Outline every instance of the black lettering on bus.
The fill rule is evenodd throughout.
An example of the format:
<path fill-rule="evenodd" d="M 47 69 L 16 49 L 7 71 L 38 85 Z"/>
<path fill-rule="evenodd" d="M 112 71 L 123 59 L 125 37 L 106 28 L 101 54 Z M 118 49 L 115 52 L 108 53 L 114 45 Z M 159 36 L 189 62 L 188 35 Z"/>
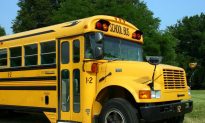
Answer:
<path fill-rule="evenodd" d="M 123 34 L 127 36 L 129 36 L 129 28 L 123 27 Z"/>
<path fill-rule="evenodd" d="M 123 34 L 122 29 L 122 27 L 120 26 L 118 26 L 119 32 L 121 34 Z"/>
<path fill-rule="evenodd" d="M 124 35 L 129 36 L 129 28 L 123 27 L 119 25 L 111 24 L 110 27 L 110 31 L 113 32 Z"/>
<path fill-rule="evenodd" d="M 110 27 L 110 31 L 113 32 L 114 32 L 113 26 L 115 25 L 113 24 L 111 24 Z"/>
<path fill-rule="evenodd" d="M 86 77 L 86 83 L 93 83 L 93 78 L 91 77 Z"/>

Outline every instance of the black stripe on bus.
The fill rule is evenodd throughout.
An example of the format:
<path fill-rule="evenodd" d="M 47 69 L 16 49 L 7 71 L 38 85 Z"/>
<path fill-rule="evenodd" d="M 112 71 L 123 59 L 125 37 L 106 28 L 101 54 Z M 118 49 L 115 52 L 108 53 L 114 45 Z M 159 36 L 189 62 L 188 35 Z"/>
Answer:
<path fill-rule="evenodd" d="M 8 81 L 37 81 L 50 80 L 56 80 L 56 76 L 43 76 L 39 77 L 27 77 L 13 78 L 0 78 L 0 82 L 5 81 L 3 82 Z"/>
<path fill-rule="evenodd" d="M 38 112 L 56 112 L 56 108 L 51 108 L 41 107 L 37 107 L 23 106 L 18 106 L 14 105 L 16 106 L 12 105 L 0 105 L 0 109 L 9 109 L 23 111 Z"/>
<path fill-rule="evenodd" d="M 56 90 L 56 86 L 0 86 L 0 90 Z"/>
<path fill-rule="evenodd" d="M 53 30 L 49 30 L 41 32 L 25 35 L 21 36 L 12 38 L 4 39 L 5 40 L 0 40 L 0 42 L 3 42 L 13 40 L 24 38 L 35 36 L 43 34 L 46 34 L 51 33 L 56 31 Z"/>
<path fill-rule="evenodd" d="M 8 68 L 4 68 L 0 69 L 0 72 L 4 72 L 17 71 L 31 70 L 47 69 L 49 69 L 56 68 L 56 64 L 52 64 L 50 65 L 46 65 L 32 66 L 22 67 Z"/>

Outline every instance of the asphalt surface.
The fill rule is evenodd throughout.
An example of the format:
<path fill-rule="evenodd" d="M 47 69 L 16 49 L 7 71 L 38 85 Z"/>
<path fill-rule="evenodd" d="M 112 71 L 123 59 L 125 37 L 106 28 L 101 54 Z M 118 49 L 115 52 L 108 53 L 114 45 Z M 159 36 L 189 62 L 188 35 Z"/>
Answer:
<path fill-rule="evenodd" d="M 34 113 L 31 114 L 18 112 L 1 112 L 0 110 L 0 123 L 49 123 L 48 119 L 46 118 L 44 114 L 40 114 Z"/>

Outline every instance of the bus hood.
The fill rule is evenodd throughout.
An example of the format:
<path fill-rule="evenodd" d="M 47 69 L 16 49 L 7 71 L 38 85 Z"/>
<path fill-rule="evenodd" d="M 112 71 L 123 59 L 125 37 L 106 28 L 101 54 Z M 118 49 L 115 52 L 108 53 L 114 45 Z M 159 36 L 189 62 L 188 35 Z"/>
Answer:
<path fill-rule="evenodd" d="M 110 62 L 105 62 L 101 64 L 99 64 L 99 70 L 97 76 L 98 87 L 98 91 L 99 91 L 104 88 L 110 86 L 119 86 L 127 88 L 132 90 L 132 93 L 138 93 L 140 89 L 141 90 L 150 90 L 150 86 L 147 85 L 152 82 L 152 77 L 154 69 L 154 66 L 146 62 L 123 61 L 112 61 Z M 183 69 L 178 67 L 168 65 L 160 64 L 158 65 L 157 65 L 154 77 L 154 90 L 160 90 L 162 93 L 162 98 L 154 100 L 151 100 L 152 101 L 150 102 L 167 101 L 174 100 L 189 99 L 190 97 L 188 94 L 188 88 L 186 80 L 186 75 Z M 149 102 L 150 100 L 140 100 L 142 102 Z M 184 95 L 179 97 L 178 96 L 178 95 Z"/>
<path fill-rule="evenodd" d="M 150 82 L 151 81 L 154 70 L 154 65 L 152 65 L 146 62 L 142 62 L 126 61 L 110 61 L 112 62 L 107 62 L 100 65 L 99 66 L 99 73 L 100 73 L 98 77 L 99 81 L 107 81 L 116 80 L 124 78 L 126 78 L 127 81 L 133 81 L 139 83 L 145 84 Z M 157 79 L 163 75 L 163 69 L 178 70 L 184 71 L 182 68 L 176 67 L 173 66 L 160 64 L 161 65 L 157 65 L 155 73 L 155 80 L 157 83 Z M 104 77 L 107 76 L 106 78 L 105 79 L 101 79 L 101 77 Z"/>

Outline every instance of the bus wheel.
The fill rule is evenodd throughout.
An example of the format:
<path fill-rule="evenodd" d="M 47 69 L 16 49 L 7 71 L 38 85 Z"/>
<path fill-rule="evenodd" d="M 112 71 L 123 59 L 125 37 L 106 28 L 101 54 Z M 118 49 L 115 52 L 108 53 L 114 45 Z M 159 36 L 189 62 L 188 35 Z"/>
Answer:
<path fill-rule="evenodd" d="M 99 121 L 101 121 L 98 123 L 138 123 L 137 111 L 127 100 L 120 98 L 113 98 L 115 99 L 110 99 L 109 101 L 105 103 L 101 112 Z"/>

